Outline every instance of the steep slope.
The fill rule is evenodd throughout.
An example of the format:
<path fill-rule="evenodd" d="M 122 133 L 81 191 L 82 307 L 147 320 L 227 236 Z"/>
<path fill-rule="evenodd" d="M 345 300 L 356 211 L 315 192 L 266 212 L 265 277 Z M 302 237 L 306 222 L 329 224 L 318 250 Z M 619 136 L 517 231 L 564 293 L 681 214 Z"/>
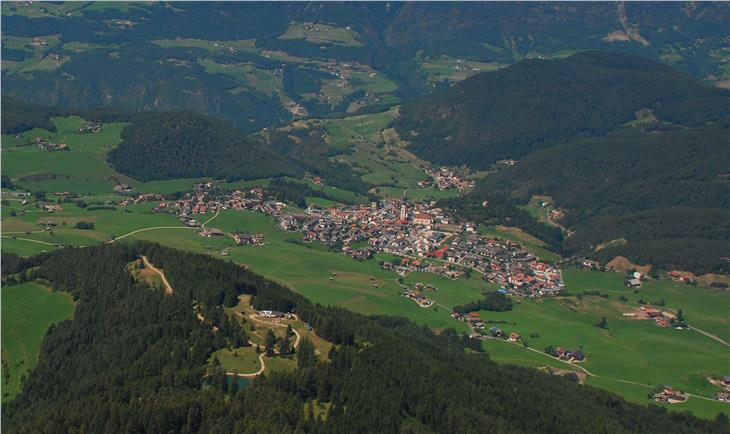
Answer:
<path fill-rule="evenodd" d="M 296 163 L 268 147 L 263 143 L 243 134 L 237 129 L 222 121 L 192 112 L 173 112 L 169 113 L 148 113 L 135 115 L 131 124 L 122 131 L 122 142 L 109 153 L 108 160 L 117 171 L 144 181 L 161 179 L 207 177 L 225 178 L 229 180 L 262 178 L 289 175 L 298 175 L 301 171 Z"/>
<path fill-rule="evenodd" d="M 578 139 L 530 154 L 513 167 L 505 168 L 487 177 L 474 193 L 471 201 L 503 192 L 524 203 L 533 195 L 549 195 L 568 213 L 560 222 L 576 232 L 566 238 L 566 252 L 574 254 L 585 254 L 608 261 L 617 255 L 626 256 L 638 263 L 650 263 L 665 269 L 679 268 L 699 272 L 730 272 L 730 264 L 726 258 L 730 249 L 730 202 L 727 163 L 728 129 L 713 127 L 660 131 L 630 127 L 603 137 Z"/>
<path fill-rule="evenodd" d="M 658 119 L 690 127 L 727 118 L 730 111 L 728 92 L 702 84 L 660 63 L 630 55 L 602 52 L 586 52 L 561 60 L 528 60 L 497 72 L 476 75 L 447 90 L 404 105 L 395 126 L 403 138 L 412 142 L 410 149 L 422 157 L 442 164 L 467 164 L 482 170 L 500 159 L 510 158 L 519 159 L 531 152 L 575 137 L 601 135 L 635 119 L 638 111 L 649 108 Z"/>
<path fill-rule="evenodd" d="M 134 242 L 59 251 L 30 259 L 25 264 L 4 255 L 3 262 L 15 262 L 17 273 L 36 266 L 30 273 L 51 283 L 55 289 L 70 292 L 79 303 L 74 319 L 54 326 L 44 340 L 38 367 L 31 372 L 18 398 L 3 407 L 2 432 L 108 432 L 365 433 L 376 432 L 607 433 L 727 433 L 727 417 L 706 422 L 687 414 L 630 404 L 616 395 L 534 370 L 492 363 L 486 355 L 464 350 L 464 345 L 480 347 L 480 343 L 450 330 L 438 334 L 401 318 L 368 317 L 344 310 L 314 304 L 300 295 L 229 262 L 146 243 Z M 227 386 L 224 372 L 208 360 L 216 349 L 239 345 L 247 335 L 243 323 L 225 314 L 220 301 L 239 294 L 251 294 L 254 308 L 294 311 L 321 337 L 336 344 L 323 362 L 313 357 L 291 372 L 281 371 L 259 378 L 242 390 Z M 157 264 L 162 262 L 176 292 L 167 296 L 133 280 L 126 265 L 143 254 Z M 314 400 L 327 406 L 326 417 L 311 415 Z M 193 305 L 201 311 L 206 321 L 198 321 Z"/>

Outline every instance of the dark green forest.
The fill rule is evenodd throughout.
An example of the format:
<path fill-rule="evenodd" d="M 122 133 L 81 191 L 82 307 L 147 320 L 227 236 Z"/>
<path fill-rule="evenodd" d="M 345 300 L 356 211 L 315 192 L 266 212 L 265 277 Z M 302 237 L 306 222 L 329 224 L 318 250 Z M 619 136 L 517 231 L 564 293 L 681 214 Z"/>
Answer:
<path fill-rule="evenodd" d="M 13 263 L 13 277 L 3 268 L 5 285 L 15 278 L 46 281 L 56 290 L 70 292 L 78 302 L 74 318 L 51 327 L 43 342 L 39 364 L 25 380 L 21 394 L 3 408 L 3 432 L 275 432 L 279 433 L 356 432 L 558 432 L 717 433 L 728 432 L 727 418 L 720 416 L 713 421 L 700 420 L 688 414 L 670 413 L 660 407 L 631 404 L 616 395 L 533 370 L 493 364 L 487 354 L 464 351 L 464 338 L 450 329 L 438 334 L 401 318 L 364 316 L 338 308 L 318 306 L 285 288 L 255 275 L 234 264 L 149 243 L 136 242 L 64 250 L 24 261 L 3 253 L 3 263 Z M 228 294 L 253 293 L 255 307 L 297 312 L 320 336 L 337 344 L 324 363 L 306 357 L 295 371 L 262 377 L 243 389 L 227 387 L 225 382 L 204 382 L 209 357 L 215 349 L 233 345 L 243 337 L 238 323 L 218 314 Z M 135 282 L 125 267 L 142 254 L 164 267 L 176 292 L 171 295 Z M 313 417 L 309 403 L 314 399 L 330 404 L 325 416 Z M 204 323 L 197 320 L 192 306 L 204 305 Z"/>
<path fill-rule="evenodd" d="M 207 176 L 230 180 L 264 178 L 273 176 L 298 175 L 301 171 L 297 164 L 272 150 L 264 144 L 245 135 L 237 129 L 222 121 L 192 112 L 172 112 L 168 113 L 151 113 L 135 116 L 133 122 L 122 130 L 122 142 L 109 153 L 108 159 L 112 166 L 120 172 L 145 181 L 158 179 L 191 178 Z"/>
<path fill-rule="evenodd" d="M 727 124 L 730 113 L 730 92 L 706 85 L 661 63 L 635 56 L 608 52 L 585 52 L 560 60 L 526 60 L 499 71 L 476 75 L 434 95 L 404 104 L 394 125 L 403 138 L 412 142 L 409 149 L 426 159 L 441 164 L 465 164 L 477 169 L 485 169 L 501 159 L 519 159 L 534 151 L 556 145 L 572 138 L 600 136 L 636 119 L 640 109 L 650 110 L 660 120 L 685 127 L 696 127 L 715 122 Z"/>

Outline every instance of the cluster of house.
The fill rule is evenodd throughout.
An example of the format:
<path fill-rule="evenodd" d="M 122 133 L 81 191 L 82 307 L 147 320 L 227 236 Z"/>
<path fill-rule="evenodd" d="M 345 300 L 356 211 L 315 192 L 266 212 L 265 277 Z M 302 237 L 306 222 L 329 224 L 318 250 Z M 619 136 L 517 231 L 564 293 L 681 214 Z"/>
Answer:
<path fill-rule="evenodd" d="M 485 280 L 500 285 L 504 292 L 522 298 L 533 298 L 558 295 L 564 288 L 560 270 L 553 266 L 539 260 L 531 253 L 521 248 L 518 243 L 511 241 L 491 238 L 473 233 L 465 230 L 457 233 L 444 253 L 448 261 L 475 269 L 484 275 Z"/>
<path fill-rule="evenodd" d="M 582 349 L 576 349 L 572 350 L 561 347 L 558 347 L 554 349 L 556 357 L 571 362 L 581 362 L 585 360 L 585 355 Z"/>
<path fill-rule="evenodd" d="M 426 187 L 434 186 L 441 190 L 453 189 L 454 188 L 461 190 L 472 188 L 475 186 L 475 182 L 467 180 L 455 174 L 453 170 L 446 167 L 437 168 L 426 167 L 423 169 L 430 177 L 431 179 L 419 181 L 419 186 Z"/>
<path fill-rule="evenodd" d="M 671 403 L 679 403 L 686 402 L 689 396 L 681 391 L 680 391 L 669 385 L 664 385 L 661 389 L 654 394 L 654 400 L 658 402 Z"/>
<path fill-rule="evenodd" d="M 123 207 L 126 207 L 132 204 L 138 204 L 148 202 L 158 201 L 163 199 L 162 195 L 154 193 L 146 193 L 131 197 L 126 197 L 118 204 Z"/>
<path fill-rule="evenodd" d="M 531 298 L 556 295 L 564 289 L 560 270 L 538 259 L 515 242 L 478 235 L 473 224 L 454 225 L 442 209 L 435 207 L 435 202 L 414 204 L 396 200 L 324 209 L 308 207 L 304 215 L 294 216 L 286 212 L 286 203 L 267 199 L 263 188 L 229 191 L 217 189 L 211 182 L 196 184 L 194 190 L 173 201 L 162 201 L 154 208 L 154 212 L 167 212 L 177 215 L 185 225 L 192 227 L 201 226 L 193 215 L 229 209 L 254 211 L 272 215 L 283 230 L 300 232 L 304 243 L 317 241 L 340 250 L 358 260 L 367 260 L 380 251 L 402 257 L 399 263 L 382 263 L 383 268 L 392 269 L 403 275 L 415 270 L 436 273 L 452 278 L 464 277 L 466 269 L 473 269 L 483 274 L 486 280 L 500 285 L 502 292 L 520 297 Z M 240 244 L 256 244 L 264 241 L 243 234 L 239 234 Z M 202 236 L 218 236 L 215 230 L 200 231 Z"/>
<path fill-rule="evenodd" d="M 427 257 L 440 248 L 440 244 L 448 234 L 435 228 L 434 223 L 448 222 L 440 209 L 430 209 L 425 205 L 408 205 L 393 201 L 337 208 L 321 209 L 307 208 L 305 218 L 280 220 L 280 226 L 291 231 L 303 232 L 303 242 L 317 241 L 330 246 L 341 246 L 342 251 L 358 259 L 368 259 L 374 252 L 383 251 L 400 255 Z M 356 244 L 360 244 L 359 248 L 350 247 Z"/>
<path fill-rule="evenodd" d="M 712 384 L 722 388 L 725 390 L 716 393 L 715 398 L 716 400 L 726 402 L 730 402 L 730 376 L 725 376 L 723 377 L 710 377 L 709 380 Z"/>
<path fill-rule="evenodd" d="M 120 193 L 130 193 L 134 191 L 133 187 L 127 184 L 123 183 L 117 183 L 113 188 L 114 191 Z"/>
<path fill-rule="evenodd" d="M 622 315 L 623 317 L 639 319 L 640 320 L 654 320 L 657 326 L 662 328 L 666 328 L 670 327 L 672 322 L 676 317 L 674 314 L 661 310 L 649 305 L 642 305 L 638 311 L 632 312 L 624 312 Z"/>
<path fill-rule="evenodd" d="M 59 144 L 53 143 L 48 140 L 44 139 L 40 137 L 36 137 L 35 142 L 38 150 L 55 151 L 66 151 L 70 150 L 67 144 L 63 143 Z"/>
<path fill-rule="evenodd" d="M 464 314 L 457 312 L 452 312 L 451 317 L 468 324 L 472 332 L 469 336 L 474 339 L 486 339 L 490 338 L 501 339 L 505 339 L 510 342 L 521 342 L 522 338 L 518 333 L 514 332 L 507 333 L 502 329 L 496 326 L 489 327 L 487 331 L 487 324 L 481 318 L 479 312 L 474 311 Z"/>
<path fill-rule="evenodd" d="M 97 133 L 102 131 L 102 125 L 100 124 L 90 124 L 79 128 L 79 130 L 78 130 L 80 134 L 90 134 Z"/>
<path fill-rule="evenodd" d="M 417 303 L 421 307 L 425 307 L 425 308 L 433 306 L 435 302 L 432 300 L 424 296 L 422 292 L 417 290 L 409 290 L 404 291 L 404 296 L 411 299 Z"/>
<path fill-rule="evenodd" d="M 256 246 L 264 244 L 264 234 L 257 234 L 239 233 L 237 232 L 232 234 L 232 236 L 235 241 L 237 245 L 249 245 Z"/>
<path fill-rule="evenodd" d="M 43 210 L 50 213 L 57 212 L 62 212 L 63 210 L 62 206 L 58 204 L 49 202 L 41 202 L 43 203 L 39 203 L 39 207 Z"/>
<path fill-rule="evenodd" d="M 47 43 L 43 38 L 39 37 L 33 37 L 31 44 L 32 46 L 37 47 L 45 46 L 48 44 Z M 26 2 L 29 4 L 32 2 Z"/>
<path fill-rule="evenodd" d="M 249 190 L 222 191 L 215 188 L 211 182 L 195 184 L 194 191 L 186 193 L 179 199 L 171 201 L 163 201 L 154 207 L 153 212 L 164 212 L 177 215 L 186 226 L 196 227 L 201 225 L 193 216 L 197 214 L 201 214 L 226 210 L 244 210 L 260 212 L 277 216 L 282 214 L 286 204 L 276 201 L 264 200 L 264 190 L 260 188 L 253 188 Z"/>
<path fill-rule="evenodd" d="M 464 269 L 452 264 L 444 264 L 429 262 L 424 260 L 407 257 L 403 257 L 399 263 L 384 261 L 380 264 L 382 269 L 395 271 L 402 276 L 404 276 L 416 271 L 428 273 L 438 274 L 451 279 L 456 279 L 464 277 L 466 273 Z"/>

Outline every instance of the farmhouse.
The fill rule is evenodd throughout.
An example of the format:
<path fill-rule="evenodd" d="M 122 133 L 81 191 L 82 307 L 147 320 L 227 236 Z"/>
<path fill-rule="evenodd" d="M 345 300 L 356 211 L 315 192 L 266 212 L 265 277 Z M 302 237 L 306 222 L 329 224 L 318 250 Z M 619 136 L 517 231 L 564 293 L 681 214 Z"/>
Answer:
<path fill-rule="evenodd" d="M 263 244 L 264 238 L 264 234 L 247 234 L 235 233 L 232 235 L 237 245 L 253 245 L 255 246 Z"/>
<path fill-rule="evenodd" d="M 686 402 L 689 396 L 669 385 L 665 385 L 660 391 L 654 394 L 654 398 L 656 402 L 676 403 Z"/>
<path fill-rule="evenodd" d="M 494 326 L 490 328 L 490 334 L 494 337 L 500 337 L 504 336 L 504 332 L 499 328 L 495 326 Z"/>
<path fill-rule="evenodd" d="M 640 279 L 634 278 L 635 279 L 631 279 L 627 280 L 626 285 L 627 287 L 632 288 L 637 288 L 641 287 L 642 283 Z"/>
<path fill-rule="evenodd" d="M 114 186 L 114 191 L 122 193 L 123 192 L 129 192 L 133 191 L 132 187 L 126 184 L 122 183 L 121 183 Z"/>

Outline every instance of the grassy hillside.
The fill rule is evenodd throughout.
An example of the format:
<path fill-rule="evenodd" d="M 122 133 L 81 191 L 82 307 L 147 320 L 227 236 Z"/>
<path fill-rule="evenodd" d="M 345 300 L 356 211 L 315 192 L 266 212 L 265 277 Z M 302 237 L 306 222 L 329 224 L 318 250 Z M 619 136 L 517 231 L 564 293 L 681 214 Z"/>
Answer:
<path fill-rule="evenodd" d="M 2 298 L 2 401 L 11 400 L 19 393 L 21 386 L 21 378 L 25 377 L 38 363 L 38 359 L 43 338 L 48 328 L 53 324 L 71 318 L 74 311 L 74 305 L 69 294 L 57 292 L 51 292 L 50 288 L 32 283 L 26 283 L 15 285 L 4 284 L 0 294 Z"/>

